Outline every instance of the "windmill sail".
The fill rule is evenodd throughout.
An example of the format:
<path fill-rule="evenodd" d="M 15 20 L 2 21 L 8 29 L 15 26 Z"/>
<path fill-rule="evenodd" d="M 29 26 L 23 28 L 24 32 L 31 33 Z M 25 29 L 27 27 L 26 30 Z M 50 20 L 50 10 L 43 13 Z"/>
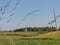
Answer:
<path fill-rule="evenodd" d="M 56 19 L 60 16 L 59 14 L 56 18 L 55 14 L 55 10 L 53 8 L 54 20 L 48 23 L 49 26 L 50 23 L 50 25 L 55 22 L 55 26 L 56 24 Z"/>
<path fill-rule="evenodd" d="M 53 20 L 49 22 L 48 25 L 53 23 L 57 21 Z M 60 17 L 60 15 L 59 15 L 55 17 L 57 18 L 56 19 Z"/>
<path fill-rule="evenodd" d="M 57 22 L 56 20 L 59 16 L 60 18 L 60 16 L 59 14 L 56 18 L 55 14 L 55 10 L 53 9 L 54 18 L 55 19 L 47 24 L 51 24 L 55 22 L 55 26 L 57 29 Z"/>

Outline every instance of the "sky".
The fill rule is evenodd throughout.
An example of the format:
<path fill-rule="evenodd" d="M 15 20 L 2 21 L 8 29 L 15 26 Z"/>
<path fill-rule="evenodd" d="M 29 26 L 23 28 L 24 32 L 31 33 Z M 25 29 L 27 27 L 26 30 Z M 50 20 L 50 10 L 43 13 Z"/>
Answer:
<path fill-rule="evenodd" d="M 11 30 L 12 30 L 25 27 L 41 27 L 52 26 L 53 25 L 54 26 L 55 26 L 54 23 L 52 25 L 46 25 L 49 24 L 47 23 L 53 20 L 54 19 L 53 8 L 54 8 L 56 16 L 60 15 L 60 0 L 20 0 L 20 2 L 17 0 L 12 0 L 7 4 L 9 5 L 5 8 L 5 12 L 3 15 L 1 11 L 0 12 L 0 17 L 4 19 L 1 21 L 0 22 L 0 30 L 3 31 L 1 30 L 5 31 L 8 30 L 6 31 Z M 0 11 L 2 6 L 3 10 L 4 8 L 4 7 L 7 3 L 9 0 L 0 0 Z M 58 18 L 57 21 L 57 26 L 60 27 L 60 18 Z M 41 10 L 36 12 L 35 12 L 30 15 L 27 14 L 33 11 L 35 11 L 36 10 Z M 23 19 L 25 19 L 23 18 L 27 15 L 28 15 L 24 21 L 20 21 Z M 18 1 L 18 6 L 17 4 L 16 8 L 15 5 Z M 11 16 L 9 15 L 14 14 Z M 13 9 L 15 7 L 14 11 Z M 9 22 L 8 23 L 8 21 L 9 21 Z M 17 24 L 18 24 L 18 25 L 17 26 Z M 13 11 L 12 11 L 12 10 L 13 10 Z"/>

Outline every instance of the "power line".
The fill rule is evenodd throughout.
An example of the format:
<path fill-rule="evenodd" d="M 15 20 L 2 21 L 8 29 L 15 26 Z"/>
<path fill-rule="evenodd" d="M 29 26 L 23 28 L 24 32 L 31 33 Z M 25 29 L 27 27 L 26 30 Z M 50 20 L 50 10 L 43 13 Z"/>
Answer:
<path fill-rule="evenodd" d="M 9 7 L 10 3 L 12 0 L 9 0 L 2 8 L 2 15 L 3 15 L 8 7 Z"/>
<path fill-rule="evenodd" d="M 39 10 L 35 10 L 30 12 L 18 23 L 17 26 L 19 26 L 21 21 L 21 23 L 26 20 L 28 16 L 33 15 L 31 14 L 41 11 Z"/>
<path fill-rule="evenodd" d="M 16 8 L 18 5 L 20 1 L 21 0 L 18 0 L 16 4 L 15 3 L 15 7 L 13 7 L 13 8 L 10 15 L 9 14 L 9 20 L 6 22 L 8 23 L 13 19 L 10 19 L 10 17 L 11 17 L 15 14 L 13 13 L 12 13 Z"/>
<path fill-rule="evenodd" d="M 21 0 L 18 0 L 14 7 L 13 8 L 11 12 L 13 12 L 16 8 L 18 5 L 20 1 Z"/>
<path fill-rule="evenodd" d="M 28 13 L 21 21 L 21 22 L 25 20 L 26 20 L 26 18 L 32 14 L 37 12 L 41 10 L 35 10 L 33 11 Z"/>
<path fill-rule="evenodd" d="M 13 12 L 11 15 L 10 13 L 9 20 L 6 22 L 9 23 L 12 19 L 11 18 L 14 14 Z"/>

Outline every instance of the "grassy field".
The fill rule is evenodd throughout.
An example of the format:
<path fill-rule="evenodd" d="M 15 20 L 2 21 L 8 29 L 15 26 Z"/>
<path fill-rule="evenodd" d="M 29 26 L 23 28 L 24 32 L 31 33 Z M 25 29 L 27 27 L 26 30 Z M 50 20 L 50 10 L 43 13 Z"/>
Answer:
<path fill-rule="evenodd" d="M 42 34 L 40 34 L 37 32 L 4 32 L 0 33 L 0 37 L 4 36 L 4 35 L 11 38 L 51 38 L 58 39 L 56 38 L 60 39 L 60 31 L 56 32 L 57 31 L 53 32 L 50 32 Z"/>
<path fill-rule="evenodd" d="M 34 37 L 45 38 L 51 38 L 58 39 L 56 38 L 60 39 L 60 31 L 57 31 L 53 32 L 49 32 L 44 34 L 40 34 L 32 37 Z"/>
<path fill-rule="evenodd" d="M 56 32 L 55 30 L 55 32 L 51 32 L 43 34 L 40 34 L 36 32 L 1 32 L 0 35 L 0 45 L 60 45 L 60 31 Z"/>
<path fill-rule="evenodd" d="M 9 45 L 10 43 L 8 40 L 4 39 L 0 39 L 0 45 Z"/>
<path fill-rule="evenodd" d="M 33 39 L 24 39 L 26 40 L 20 39 L 13 39 L 13 40 L 13 44 L 12 43 L 12 42 L 11 42 L 8 40 L 4 39 L 0 39 L 0 45 L 54 45 L 60 45 L 60 40 L 45 40 L 35 39 L 37 40 Z"/>
<path fill-rule="evenodd" d="M 23 40 L 19 39 L 21 40 L 18 39 L 13 41 L 16 43 L 14 44 L 19 45 L 58 45 L 59 44 L 60 45 L 60 40 L 56 41 L 58 40 L 44 40 L 36 39 L 38 40 L 32 39 L 33 40 L 29 39 L 31 40 L 25 39 L 27 40 Z"/>

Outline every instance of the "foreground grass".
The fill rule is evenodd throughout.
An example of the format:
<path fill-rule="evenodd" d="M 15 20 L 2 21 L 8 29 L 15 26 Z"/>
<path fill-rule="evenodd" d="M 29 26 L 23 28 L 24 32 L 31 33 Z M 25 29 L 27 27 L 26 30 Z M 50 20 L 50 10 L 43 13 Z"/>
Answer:
<path fill-rule="evenodd" d="M 60 45 L 60 40 L 47 40 L 35 39 L 13 39 L 14 44 L 17 45 Z M 11 42 L 5 39 L 0 39 L 0 45 L 12 45 Z"/>
<path fill-rule="evenodd" d="M 21 40 L 17 39 L 13 41 L 16 43 L 14 44 L 19 45 L 60 45 L 60 40 L 39 40 L 41 39 L 37 40 L 39 39 L 35 40 L 33 39 L 27 40 L 29 39 L 23 40 L 19 39 Z"/>
<path fill-rule="evenodd" d="M 0 45 L 9 45 L 10 43 L 8 40 L 4 39 L 0 39 Z"/>

